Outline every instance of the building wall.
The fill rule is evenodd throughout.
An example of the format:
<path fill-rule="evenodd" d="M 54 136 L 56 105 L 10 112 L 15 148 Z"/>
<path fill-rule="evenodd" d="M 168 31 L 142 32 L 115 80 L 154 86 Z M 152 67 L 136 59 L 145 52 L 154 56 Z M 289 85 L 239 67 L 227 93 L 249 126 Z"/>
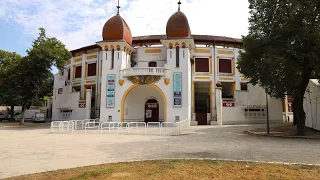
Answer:
<path fill-rule="evenodd" d="M 78 120 L 85 119 L 86 115 L 86 109 L 84 108 L 79 108 L 80 92 L 71 92 L 70 86 L 64 86 L 65 80 L 64 82 L 64 77 L 58 74 L 57 73 L 54 77 L 54 90 L 52 112 L 52 120 Z M 70 117 L 69 115 L 69 118 L 63 119 L 61 111 L 60 113 L 60 108 L 70 109 L 74 109 L 73 110 Z M 59 88 L 62 88 L 62 94 L 58 93 Z"/>
<path fill-rule="evenodd" d="M 306 127 L 313 128 L 313 129 L 320 130 L 320 87 L 317 79 L 314 79 L 310 80 L 305 94 L 304 103 L 304 110 L 306 114 Z"/>
<path fill-rule="evenodd" d="M 267 122 L 267 117 L 245 117 L 245 107 L 250 106 L 266 106 L 266 97 L 265 92 L 262 87 L 256 86 L 248 85 L 248 91 L 235 91 L 235 107 L 222 107 L 222 124 L 240 124 L 255 123 L 262 124 Z M 282 112 L 282 101 L 279 99 L 272 98 L 268 95 L 268 103 L 269 117 L 270 123 L 281 123 L 283 115 Z"/>

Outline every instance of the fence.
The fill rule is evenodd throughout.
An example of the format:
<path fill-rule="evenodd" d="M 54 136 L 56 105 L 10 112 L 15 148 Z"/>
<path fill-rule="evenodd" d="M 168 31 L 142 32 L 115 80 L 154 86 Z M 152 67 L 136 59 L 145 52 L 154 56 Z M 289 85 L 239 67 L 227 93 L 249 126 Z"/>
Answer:
<path fill-rule="evenodd" d="M 84 130 L 85 134 L 92 132 L 103 134 L 115 134 L 150 135 L 180 135 L 188 128 L 190 124 L 190 120 L 185 120 L 178 122 L 151 122 L 147 123 L 143 122 L 101 122 L 97 119 L 86 119 L 84 120 L 57 121 L 51 121 L 51 132 L 56 132 L 60 133 L 65 132 L 70 132 L 72 133 L 77 130 Z"/>

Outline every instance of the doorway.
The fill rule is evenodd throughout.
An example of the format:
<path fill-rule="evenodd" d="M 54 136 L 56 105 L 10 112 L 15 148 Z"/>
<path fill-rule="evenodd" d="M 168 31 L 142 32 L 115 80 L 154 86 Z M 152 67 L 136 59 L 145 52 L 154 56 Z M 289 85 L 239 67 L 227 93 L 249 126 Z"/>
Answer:
<path fill-rule="evenodd" d="M 145 106 L 145 123 L 152 122 L 159 122 L 159 104 L 157 100 L 155 99 L 148 99 L 150 100 L 146 101 Z"/>
<path fill-rule="evenodd" d="M 208 125 L 208 121 L 211 119 L 208 119 L 208 115 L 210 112 L 210 103 L 211 105 L 210 98 L 210 83 L 208 82 L 197 82 L 195 83 L 194 92 L 194 102 L 195 104 L 194 111 L 196 114 L 196 121 L 198 121 L 198 125 Z"/>

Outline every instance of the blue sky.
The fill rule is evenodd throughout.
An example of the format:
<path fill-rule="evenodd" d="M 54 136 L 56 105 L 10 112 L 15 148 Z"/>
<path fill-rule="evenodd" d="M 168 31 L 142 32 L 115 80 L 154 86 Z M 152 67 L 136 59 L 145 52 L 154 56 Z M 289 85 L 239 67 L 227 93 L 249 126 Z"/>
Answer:
<path fill-rule="evenodd" d="M 13 51 L 25 56 L 25 52 L 31 45 L 33 39 L 37 37 L 38 33 L 38 28 L 45 27 L 48 36 L 55 36 L 64 43 L 69 50 L 75 49 L 92 44 L 102 39 L 101 34 L 104 23 L 112 16 L 116 14 L 116 10 L 117 0 L 0 0 L 0 49 L 8 51 Z M 205 34 L 235 37 L 239 38 L 243 35 L 247 35 L 248 19 L 249 15 L 248 10 L 248 4 L 247 0 L 182 0 L 181 10 L 187 15 L 191 28 L 192 34 Z M 177 9 L 177 0 L 120 0 L 121 9 L 120 14 L 128 23 L 132 32 L 133 36 L 156 34 L 164 34 L 167 20 Z"/>

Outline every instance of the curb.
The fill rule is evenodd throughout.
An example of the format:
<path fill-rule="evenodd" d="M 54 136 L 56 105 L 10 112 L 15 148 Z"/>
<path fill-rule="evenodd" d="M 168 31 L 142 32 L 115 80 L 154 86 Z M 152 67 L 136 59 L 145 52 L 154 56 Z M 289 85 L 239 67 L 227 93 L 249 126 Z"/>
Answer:
<path fill-rule="evenodd" d="M 300 163 L 288 163 L 279 161 L 279 162 L 266 161 L 262 161 L 244 160 L 238 160 L 228 159 L 210 158 L 160 158 L 158 159 L 151 159 L 133 160 L 132 160 L 117 162 L 114 163 L 129 163 L 134 162 L 151 161 L 169 160 L 197 160 L 201 161 L 206 160 L 216 161 L 233 162 L 251 163 L 260 163 L 269 164 L 286 165 L 294 165 L 311 166 L 320 166 L 320 164 L 316 164 Z M 108 164 L 113 164 L 111 163 L 105 163 Z"/>
<path fill-rule="evenodd" d="M 310 136 L 293 136 L 277 135 L 272 135 L 271 133 L 271 135 L 259 133 L 254 132 L 250 130 L 247 130 L 246 132 L 251 135 L 260 136 L 268 137 L 283 138 L 299 139 L 311 139 L 320 140 L 320 137 Z"/>

